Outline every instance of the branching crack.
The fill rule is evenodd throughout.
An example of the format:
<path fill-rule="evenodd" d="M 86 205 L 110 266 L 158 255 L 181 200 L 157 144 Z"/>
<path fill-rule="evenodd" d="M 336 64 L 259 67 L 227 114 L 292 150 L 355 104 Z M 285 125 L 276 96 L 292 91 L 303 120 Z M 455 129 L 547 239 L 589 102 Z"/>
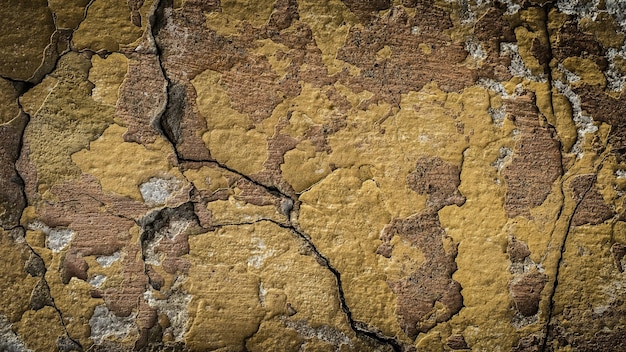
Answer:
<path fill-rule="evenodd" d="M 186 162 L 203 162 L 215 165 L 222 169 L 237 175 L 257 186 L 261 187 L 271 194 L 277 197 L 291 200 L 294 206 L 291 210 L 291 214 L 287 214 L 288 220 L 287 224 L 271 219 L 262 219 L 255 222 L 268 221 L 282 228 L 287 229 L 306 243 L 309 248 L 318 262 L 332 273 L 336 280 L 339 300 L 342 309 L 351 327 L 356 334 L 370 338 L 382 344 L 388 345 L 392 347 L 394 351 L 402 351 L 402 346 L 396 339 L 386 336 L 379 332 L 374 331 L 368 328 L 367 324 L 354 320 L 352 313 L 345 299 L 343 284 L 341 278 L 341 274 L 336 268 L 332 266 L 328 258 L 323 255 L 316 247 L 309 236 L 296 226 L 293 221 L 293 215 L 298 212 L 299 206 L 299 201 L 293 197 L 283 192 L 276 187 L 266 185 L 241 172 L 226 165 L 216 160 L 198 160 L 186 159 L 182 157 L 177 149 L 177 145 L 170 134 L 166 133 L 167 129 L 163 118 L 165 111 L 164 110 L 157 119 L 160 134 L 170 143 L 174 154 L 179 165 Z M 172 84 L 163 65 L 162 58 L 162 49 L 156 39 L 156 30 L 155 26 L 158 20 L 156 15 L 164 12 L 165 1 L 159 0 L 155 7 L 155 15 L 151 16 L 150 21 L 150 27 L 149 31 L 154 44 L 157 57 L 157 61 L 160 67 L 162 74 L 166 81 L 166 99 L 170 99 L 170 89 Z"/>

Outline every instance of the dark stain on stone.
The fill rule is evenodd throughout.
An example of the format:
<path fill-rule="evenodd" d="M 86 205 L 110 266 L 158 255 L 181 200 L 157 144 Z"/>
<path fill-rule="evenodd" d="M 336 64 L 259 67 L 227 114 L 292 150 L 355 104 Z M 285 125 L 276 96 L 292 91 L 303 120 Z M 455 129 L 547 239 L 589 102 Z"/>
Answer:
<path fill-rule="evenodd" d="M 31 294 L 30 301 L 30 305 L 33 310 L 38 310 L 46 306 L 54 307 L 54 303 L 50 293 L 50 289 L 47 283 L 44 278 L 41 278 L 33 290 Z"/>
<path fill-rule="evenodd" d="M 572 225 L 577 226 L 586 224 L 595 225 L 600 224 L 611 218 L 615 215 L 614 211 L 606 204 L 596 185 L 596 175 L 577 175 L 570 183 L 570 187 L 572 191 L 572 196 L 579 204 L 572 219 Z"/>
<path fill-rule="evenodd" d="M 444 162 L 441 158 L 427 156 L 419 159 L 416 164 L 415 169 L 407 177 L 407 183 L 411 189 L 417 193 L 428 195 L 427 205 L 437 210 L 449 205 L 453 205 L 462 206 L 465 202 L 465 197 L 457 190 L 460 183 L 460 169 L 455 165 Z"/>
<path fill-rule="evenodd" d="M 469 347 L 463 335 L 459 334 L 454 334 L 450 336 L 449 336 L 446 342 L 446 344 L 450 349 L 455 350 L 464 350 L 469 349 Z"/>
<path fill-rule="evenodd" d="M 274 5 L 273 11 L 270 17 L 268 24 L 264 29 L 268 32 L 265 34 L 269 37 L 273 35 L 279 35 L 279 32 L 290 27 L 294 20 L 299 20 L 298 5 L 296 0 L 277 0 Z"/>
<path fill-rule="evenodd" d="M 165 208 L 147 216 L 140 221 L 142 225 L 141 240 L 142 254 L 145 262 L 147 258 L 149 246 L 155 255 L 161 253 L 165 256 L 161 264 L 164 271 L 170 274 L 185 273 L 189 270 L 190 263 L 181 257 L 189 253 L 188 235 L 202 232 L 202 228 L 199 224 L 198 219 L 194 212 L 194 207 L 191 202 L 187 202 L 176 208 Z"/>
<path fill-rule="evenodd" d="M 548 65 L 551 58 L 550 48 L 546 43 L 542 42 L 539 38 L 534 38 L 531 44 L 531 53 L 537 60 L 539 64 L 545 68 L 547 68 L 547 63 Z"/>
<path fill-rule="evenodd" d="M 341 0 L 350 10 L 352 12 L 358 16 L 366 20 L 372 16 L 376 15 L 378 11 L 386 10 L 392 6 L 392 0 Z"/>
<path fill-rule="evenodd" d="M 131 12 L 130 18 L 132 23 L 137 27 L 141 27 L 141 14 L 139 13 L 139 9 L 143 6 L 144 2 L 144 0 L 128 0 L 127 2 L 129 8 Z"/>
<path fill-rule="evenodd" d="M 30 275 L 34 277 L 43 277 L 47 270 L 44 262 L 42 258 L 33 252 L 32 251 L 29 257 L 24 266 L 24 270 Z"/>
<path fill-rule="evenodd" d="M 60 336 L 59 338 L 58 336 L 56 343 L 57 347 L 60 352 L 82 352 L 83 350 L 82 346 L 77 342 L 72 339 L 68 336 Z"/>
<path fill-rule="evenodd" d="M 195 89 L 191 83 L 187 81 L 180 81 L 170 80 L 168 88 L 168 97 L 165 110 L 161 117 L 160 126 L 163 131 L 169 139 L 176 147 L 178 155 L 185 159 L 196 160 L 210 160 L 211 156 L 202 139 L 198 132 L 207 130 L 207 126 L 205 118 L 199 113 L 196 101 L 197 93 Z"/>
<path fill-rule="evenodd" d="M 397 297 L 397 312 L 401 327 L 406 334 L 413 339 L 420 333 L 425 333 L 439 323 L 448 320 L 463 307 L 463 301 L 460 284 L 452 279 L 452 275 L 457 269 L 455 258 L 457 254 L 456 244 L 451 245 L 446 251 L 443 241 L 447 236 L 440 224 L 436 211 L 428 210 L 404 219 L 396 219 L 386 226 L 381 236 L 383 244 L 387 244 L 388 252 L 392 252 L 389 243 L 394 236 L 400 236 L 416 247 L 423 253 L 425 258 L 417 270 L 401 280 L 387 282 Z M 440 304 L 443 308 L 436 308 L 436 303 Z"/>
<path fill-rule="evenodd" d="M 500 55 L 500 47 L 502 42 L 516 42 L 515 34 L 508 22 L 504 17 L 504 10 L 499 7 L 491 7 L 477 20 L 474 26 L 474 34 L 476 38 L 481 44 L 487 56 L 483 62 L 479 69 L 479 76 L 501 81 L 506 81 L 512 77 L 508 69 L 510 62 L 510 57 Z"/>
<path fill-rule="evenodd" d="M 154 269 L 152 265 L 146 263 L 145 268 L 146 273 L 148 276 L 148 280 L 152 288 L 158 291 L 159 291 L 164 284 L 165 282 L 164 278 Z"/>
<path fill-rule="evenodd" d="M 509 285 L 509 289 L 516 308 L 523 316 L 531 316 L 537 313 L 539 309 L 539 305 L 541 297 L 541 293 L 547 281 L 548 276 L 536 270 L 532 270 L 513 278 Z"/>
<path fill-rule="evenodd" d="M 581 102 L 581 108 L 591 115 L 595 121 L 603 122 L 611 125 L 608 142 L 612 151 L 617 157 L 619 162 L 626 161 L 626 117 L 622 112 L 626 110 L 626 94 L 621 93 L 617 99 L 610 95 L 600 86 L 584 85 L 573 89 L 580 96 Z"/>
<path fill-rule="evenodd" d="M 578 28 L 578 21 L 574 16 L 570 16 L 566 22 L 559 26 L 552 35 L 552 52 L 554 57 L 561 62 L 568 57 L 582 57 L 591 58 L 603 71 L 607 66 L 607 61 L 605 57 L 606 52 L 602 46 L 593 35 L 585 33 Z"/>
<path fill-rule="evenodd" d="M 553 346 L 548 345 L 547 351 L 553 351 L 562 350 L 568 347 L 576 351 L 588 352 L 605 351 L 621 351 L 626 350 L 626 329 L 621 325 L 615 324 L 623 318 L 624 311 L 623 300 L 621 307 L 613 306 L 606 312 L 600 316 L 591 316 L 582 312 L 578 311 L 571 318 L 584 323 L 573 326 L 567 323 L 567 328 L 563 326 L 558 322 L 551 326 L 549 338 L 549 341 L 556 341 L 556 350 Z"/>
<path fill-rule="evenodd" d="M 116 115 L 126 122 L 128 130 L 124 135 L 124 141 L 146 144 L 153 143 L 159 135 L 158 125 L 157 121 L 166 105 L 167 98 L 166 89 L 167 83 L 162 73 L 158 58 L 153 54 L 154 48 L 145 34 L 140 46 L 142 50 L 126 50 L 125 55 L 129 58 L 128 65 L 128 71 L 119 90 L 119 96 L 116 107 Z"/>
<path fill-rule="evenodd" d="M 511 162 L 504 167 L 502 173 L 507 186 L 505 201 L 505 209 L 509 218 L 520 216 L 530 217 L 530 209 L 541 205 L 550 193 L 553 183 L 562 173 L 560 145 L 555 129 L 547 123 L 545 119 L 539 112 L 535 104 L 535 97 L 533 93 L 529 92 L 524 95 L 506 100 L 506 112 L 519 131 L 518 139 L 515 144 L 515 149 Z"/>
<path fill-rule="evenodd" d="M 527 257 L 531 254 L 527 244 L 523 242 L 519 241 L 514 237 L 510 237 L 507 247 L 507 253 L 511 262 L 514 263 L 523 263 L 526 257 Z"/>

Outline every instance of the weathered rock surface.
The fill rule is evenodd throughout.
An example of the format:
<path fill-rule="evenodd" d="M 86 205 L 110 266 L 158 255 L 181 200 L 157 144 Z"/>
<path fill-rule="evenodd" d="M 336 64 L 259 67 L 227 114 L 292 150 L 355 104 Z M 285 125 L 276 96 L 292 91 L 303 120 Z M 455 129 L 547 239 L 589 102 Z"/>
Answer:
<path fill-rule="evenodd" d="M 10 1 L 0 9 L 3 20 L 0 60 L 0 351 L 626 351 L 626 92 L 626 9 L 621 1 L 279 0 L 123 0 Z"/>

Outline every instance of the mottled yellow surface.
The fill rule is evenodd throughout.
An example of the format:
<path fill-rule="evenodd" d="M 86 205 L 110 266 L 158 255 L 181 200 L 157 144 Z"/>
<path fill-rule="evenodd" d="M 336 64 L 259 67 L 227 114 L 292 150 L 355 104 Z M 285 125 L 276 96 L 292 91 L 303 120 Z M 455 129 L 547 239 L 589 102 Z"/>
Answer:
<path fill-rule="evenodd" d="M 90 150 L 83 150 L 72 155 L 72 161 L 85 173 L 96 176 L 99 180 L 104 191 L 129 197 L 141 201 L 142 197 L 139 191 L 139 185 L 147 181 L 152 177 L 169 179 L 174 178 L 183 178 L 179 170 L 171 164 L 168 158 L 171 152 L 168 144 L 164 140 L 159 140 L 153 144 L 146 146 L 124 141 L 122 137 L 126 129 L 113 123 L 104 132 L 100 138 L 90 143 Z"/>
<path fill-rule="evenodd" d="M 131 13 L 127 1 L 123 0 L 94 0 L 89 6 L 86 12 L 86 16 L 74 34 L 73 41 L 78 50 L 87 49 L 97 52 L 102 50 L 112 52 L 118 51 L 122 47 L 137 41 L 141 38 L 142 34 L 147 27 L 148 21 L 147 14 L 154 1 L 144 1 L 142 6 L 139 12 L 141 16 L 141 26 L 137 26 L 131 22 Z"/>
<path fill-rule="evenodd" d="M 0 60 L 0 132 L 12 138 L 7 123 L 23 112 L 29 116 L 16 156 L 0 153 L 1 166 L 20 175 L 0 174 L 0 197 L 9 182 L 22 188 L 26 206 L 19 226 L 0 224 L 0 324 L 32 351 L 61 351 L 60 336 L 84 349 L 187 349 L 191 351 L 437 351 L 530 351 L 545 344 L 558 351 L 618 349 L 626 329 L 624 272 L 619 271 L 621 245 L 626 245 L 626 175 L 623 116 L 614 112 L 626 108 L 620 81 L 624 79 L 623 29 L 610 11 L 570 14 L 563 3 L 542 6 L 538 1 L 499 9 L 490 2 L 436 2 L 431 6 L 409 1 L 375 2 L 381 11 L 341 0 L 175 2 L 52 1 L 12 2 L 3 36 Z M 167 80 L 167 101 L 152 110 L 132 103 L 153 98 L 155 88 L 119 90 L 130 79 L 129 63 L 151 61 Z M 71 39 L 70 49 L 34 85 L 26 84 L 46 62 L 46 50 L 56 29 Z M 53 302 L 42 308 L 33 306 L 33 288 L 45 282 Z M 449 308 L 441 295 L 448 290 L 461 296 L 462 308 L 440 321 Z M 538 183 L 545 187 L 545 199 L 516 202 Z M 553 154 L 559 173 L 550 179 L 538 165 Z M 577 195 L 571 184 L 587 174 L 591 183 Z M 525 317 L 518 300 L 521 295 L 538 308 Z M 514 286 L 521 280 L 540 273 L 539 286 Z M 33 256 L 41 259 L 46 269 L 25 271 Z M 63 278 L 66 270 L 85 271 L 87 279 Z M 133 127 L 152 141 L 124 136 Z M 529 251 L 516 260 L 512 242 Z M 588 214 L 587 224 L 573 222 L 579 214 Z M 426 159 L 446 166 L 433 172 Z M 406 221 L 423 214 L 424 224 Z M 54 250 L 52 241 L 69 242 Z M 453 345 L 461 336 L 466 346 Z M 451 57 L 432 57 L 444 51 Z"/>
<path fill-rule="evenodd" d="M 92 90 L 92 98 L 96 101 L 103 104 L 111 106 L 115 106 L 118 98 L 118 91 L 127 72 L 128 62 L 127 58 L 120 54 L 114 53 L 104 59 L 96 55 L 92 57 L 92 66 L 88 78 L 95 86 Z"/>

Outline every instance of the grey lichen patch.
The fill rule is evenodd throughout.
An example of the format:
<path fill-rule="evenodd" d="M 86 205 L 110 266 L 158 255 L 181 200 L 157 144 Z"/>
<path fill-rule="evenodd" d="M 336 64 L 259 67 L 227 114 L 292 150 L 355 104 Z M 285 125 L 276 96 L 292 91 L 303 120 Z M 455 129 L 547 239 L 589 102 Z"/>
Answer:
<path fill-rule="evenodd" d="M 594 122 L 593 118 L 589 115 L 584 113 L 581 107 L 581 98 L 572 89 L 569 85 L 558 80 L 554 80 L 553 84 L 555 88 L 569 100 L 572 111 L 573 119 L 576 126 L 577 134 L 576 143 L 571 147 L 571 152 L 575 153 L 579 159 L 583 157 L 583 150 L 582 146 L 585 140 L 587 134 L 592 134 L 598 131 L 598 128 Z M 564 72 L 569 82 L 575 82 L 581 78 L 565 70 Z"/>
<path fill-rule="evenodd" d="M 107 278 L 105 275 L 95 275 L 88 279 L 88 283 L 95 288 L 100 288 Z"/>
<path fill-rule="evenodd" d="M 63 228 L 51 228 L 45 224 L 39 221 L 35 221 L 27 226 L 32 230 L 39 230 L 43 232 L 46 236 L 46 247 L 50 249 L 54 252 L 59 252 L 67 247 L 74 237 L 75 233 L 71 229 Z"/>
<path fill-rule="evenodd" d="M 163 331 L 163 337 L 168 336 L 174 341 L 184 341 L 184 335 L 187 331 L 187 325 L 189 318 L 189 314 L 187 310 L 193 296 L 183 290 L 182 283 L 187 279 L 179 277 L 170 290 L 166 292 L 157 293 L 151 289 L 145 292 L 143 297 L 148 304 L 153 308 L 158 310 L 160 314 L 164 314 L 167 318 L 167 323 Z"/>
<path fill-rule="evenodd" d="M 107 267 L 111 266 L 114 262 L 118 261 L 121 257 L 121 251 L 117 251 L 112 254 L 107 256 L 98 256 L 97 255 L 96 260 L 101 266 L 106 268 Z"/>
<path fill-rule="evenodd" d="M 0 350 L 10 352 L 31 352 L 32 350 L 28 349 L 24 344 L 20 337 L 11 329 L 11 324 L 8 320 L 4 315 L 0 314 Z"/>
<path fill-rule="evenodd" d="M 149 206 L 158 206 L 163 205 L 176 193 L 182 189 L 182 182 L 176 179 L 153 178 L 142 184 L 139 187 L 140 192 L 145 203 Z"/>
<path fill-rule="evenodd" d="M 112 311 L 108 309 L 106 305 L 96 305 L 93 315 L 89 320 L 89 325 L 91 329 L 91 338 L 95 344 L 99 344 L 108 339 L 109 337 L 118 339 L 123 338 L 138 330 L 135 321 L 135 313 L 132 314 L 126 317 L 117 317 Z"/>
<path fill-rule="evenodd" d="M 513 152 L 510 148 L 506 147 L 500 147 L 498 152 L 498 156 L 496 160 L 495 160 L 489 165 L 494 168 L 499 172 L 504 168 L 506 164 L 510 162 L 512 157 Z M 495 180 L 496 183 L 500 183 L 500 177 Z"/>

